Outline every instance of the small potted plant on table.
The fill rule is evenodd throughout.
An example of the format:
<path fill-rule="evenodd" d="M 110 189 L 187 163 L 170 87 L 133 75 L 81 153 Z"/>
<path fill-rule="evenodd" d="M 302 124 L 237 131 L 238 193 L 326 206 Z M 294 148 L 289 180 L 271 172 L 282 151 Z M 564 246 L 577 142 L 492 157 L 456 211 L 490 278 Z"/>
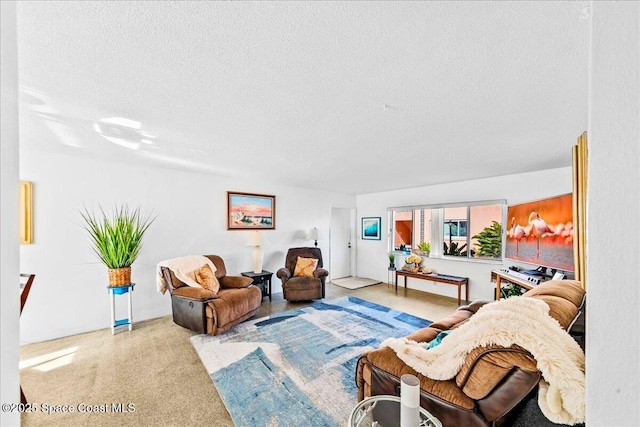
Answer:
<path fill-rule="evenodd" d="M 424 256 L 429 257 L 430 251 L 430 242 L 422 242 L 418 244 L 418 250 L 416 250 L 416 254 L 417 253 Z"/>

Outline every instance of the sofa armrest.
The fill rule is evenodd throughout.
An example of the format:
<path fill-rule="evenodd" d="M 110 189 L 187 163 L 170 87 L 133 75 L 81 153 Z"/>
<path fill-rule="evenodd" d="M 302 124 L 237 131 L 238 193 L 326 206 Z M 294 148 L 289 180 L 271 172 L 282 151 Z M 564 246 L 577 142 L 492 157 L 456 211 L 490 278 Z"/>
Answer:
<path fill-rule="evenodd" d="M 320 268 L 315 270 L 314 269 L 313 276 L 317 278 L 327 277 L 329 273 L 328 272 L 327 270 Z"/>
<path fill-rule="evenodd" d="M 183 286 L 174 290 L 171 294 L 179 297 L 189 299 L 200 301 L 205 301 L 218 298 L 214 292 L 204 288 L 187 286 Z"/>
<path fill-rule="evenodd" d="M 485 347 L 477 347 L 468 354 L 462 367 L 456 377 L 456 383 L 468 396 L 475 400 L 482 399 L 492 392 L 506 376 L 516 368 L 535 373 L 539 371 L 532 355 L 524 349 L 516 345 L 509 347 L 504 347 L 497 345 L 492 345 Z"/>
<path fill-rule="evenodd" d="M 253 283 L 253 279 L 249 277 L 241 276 L 225 276 L 219 279 L 221 288 L 245 288 L 249 286 Z"/>
<path fill-rule="evenodd" d="M 492 301 L 482 300 L 476 300 L 467 305 L 467 309 L 475 313 L 476 312 L 483 306 L 486 304 L 491 302 Z"/>
<path fill-rule="evenodd" d="M 276 275 L 279 279 L 285 281 L 289 279 L 292 275 L 291 271 L 287 268 L 281 268 L 277 271 Z"/>
<path fill-rule="evenodd" d="M 428 343 L 435 339 L 438 334 L 443 330 L 429 326 L 424 328 L 418 329 L 406 337 L 409 339 L 421 343 Z"/>

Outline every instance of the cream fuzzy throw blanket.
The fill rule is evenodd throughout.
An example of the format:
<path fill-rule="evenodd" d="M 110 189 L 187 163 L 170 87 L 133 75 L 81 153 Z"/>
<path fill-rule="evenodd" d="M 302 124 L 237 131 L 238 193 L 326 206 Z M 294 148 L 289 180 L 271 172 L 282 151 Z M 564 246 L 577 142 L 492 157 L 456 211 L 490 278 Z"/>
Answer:
<path fill-rule="evenodd" d="M 487 304 L 480 309 L 469 320 L 453 331 L 438 346 L 428 350 L 425 344 L 402 338 L 389 338 L 380 345 L 392 348 L 400 359 L 419 373 L 435 380 L 447 380 L 456 376 L 465 362 L 466 355 L 477 347 L 493 345 L 508 347 L 515 344 L 527 350 L 532 354 L 543 377 L 540 382 L 538 403 L 544 415 L 553 422 L 573 425 L 585 421 L 585 356 L 578 344 L 549 314 L 549 307 L 543 300 L 529 297 L 513 297 Z"/>
<path fill-rule="evenodd" d="M 172 270 L 177 279 L 178 279 L 187 285 L 193 287 L 202 287 L 196 280 L 195 274 L 199 269 L 205 265 L 208 265 L 215 274 L 217 269 L 210 259 L 201 255 L 190 255 L 162 261 L 157 264 L 156 284 L 158 292 L 164 294 L 168 288 L 168 286 L 161 272 L 161 267 L 167 267 Z"/>

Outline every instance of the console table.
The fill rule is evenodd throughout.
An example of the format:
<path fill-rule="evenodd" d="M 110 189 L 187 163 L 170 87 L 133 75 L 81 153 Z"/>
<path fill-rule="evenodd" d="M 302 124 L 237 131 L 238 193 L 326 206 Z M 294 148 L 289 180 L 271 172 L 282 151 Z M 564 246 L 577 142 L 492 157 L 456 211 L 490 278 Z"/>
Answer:
<path fill-rule="evenodd" d="M 395 275 L 395 289 L 397 292 L 398 282 L 398 276 L 404 276 L 404 287 L 407 288 L 407 279 L 408 277 L 450 284 L 457 285 L 458 289 L 458 305 L 461 305 L 461 286 L 465 285 L 465 300 L 469 301 L 468 292 L 468 277 L 462 277 L 430 273 L 429 274 L 400 270 L 396 270 Z"/>
<path fill-rule="evenodd" d="M 536 286 L 531 283 L 519 278 L 498 270 L 491 270 L 491 281 L 496 281 L 496 288 L 495 299 L 498 300 L 500 299 L 501 291 L 501 283 L 503 280 L 507 282 L 515 284 L 524 288 L 528 290 L 532 289 Z"/>

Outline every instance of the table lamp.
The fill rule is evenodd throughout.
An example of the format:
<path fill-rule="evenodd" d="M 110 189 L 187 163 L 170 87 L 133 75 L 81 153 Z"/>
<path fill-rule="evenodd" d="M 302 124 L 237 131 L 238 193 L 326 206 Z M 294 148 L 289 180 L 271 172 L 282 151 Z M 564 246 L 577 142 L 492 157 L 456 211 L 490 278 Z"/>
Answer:
<path fill-rule="evenodd" d="M 252 253 L 253 267 L 253 273 L 262 273 L 263 260 L 264 256 L 262 251 L 261 246 L 269 244 L 269 243 L 259 230 L 257 230 L 252 232 L 249 239 L 246 244 L 246 246 L 253 246 L 254 248 Z"/>
<path fill-rule="evenodd" d="M 310 240 L 314 240 L 314 244 L 316 248 L 319 245 L 317 245 L 319 237 L 318 229 L 315 227 L 311 229 L 307 235 L 307 239 Z"/>

